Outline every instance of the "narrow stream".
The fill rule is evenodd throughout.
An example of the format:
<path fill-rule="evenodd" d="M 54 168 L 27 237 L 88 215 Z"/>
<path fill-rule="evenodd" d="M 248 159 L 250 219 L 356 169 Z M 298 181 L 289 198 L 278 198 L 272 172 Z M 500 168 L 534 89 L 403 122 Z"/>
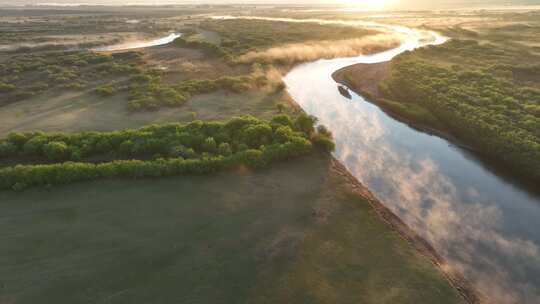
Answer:
<path fill-rule="evenodd" d="M 391 118 L 375 105 L 353 93 L 351 99 L 341 96 L 331 74 L 341 68 L 358 63 L 374 63 L 387 61 L 402 52 L 424 46 L 444 43 L 446 39 L 432 32 L 361 22 L 317 20 L 307 20 L 311 22 L 358 25 L 396 31 L 409 37 L 397 48 L 372 55 L 317 61 L 296 66 L 284 79 L 291 97 L 308 113 L 315 116 L 333 132 L 337 147 L 335 156 L 388 207 L 435 247 L 449 262 L 449 266 L 462 272 L 491 303 L 540 303 L 540 234 L 536 225 L 540 222 L 540 197 L 528 191 L 517 182 L 499 176 L 467 152 L 438 137 L 421 132 Z M 307 22 L 293 19 L 272 19 L 295 22 Z"/>

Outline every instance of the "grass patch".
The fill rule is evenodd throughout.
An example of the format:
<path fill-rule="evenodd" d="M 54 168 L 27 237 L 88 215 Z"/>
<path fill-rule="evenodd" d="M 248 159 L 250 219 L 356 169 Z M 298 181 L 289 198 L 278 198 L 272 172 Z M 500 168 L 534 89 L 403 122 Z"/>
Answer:
<path fill-rule="evenodd" d="M 374 303 L 461 303 L 459 297 L 430 262 L 413 251 L 410 246 L 378 220 L 365 201 L 348 193 L 343 177 L 329 171 L 330 161 L 328 156 L 312 156 L 293 162 L 280 164 L 264 170 L 221 173 L 213 176 L 163 179 L 152 181 L 104 181 L 58 187 L 54 189 L 31 189 L 23 193 L 0 192 L 1 229 L 5 237 L 0 245 L 0 280 L 2 288 L 1 301 L 21 303 L 92 303 L 104 301 L 112 303 L 152 302 L 229 303 L 344 303 L 358 299 Z"/>

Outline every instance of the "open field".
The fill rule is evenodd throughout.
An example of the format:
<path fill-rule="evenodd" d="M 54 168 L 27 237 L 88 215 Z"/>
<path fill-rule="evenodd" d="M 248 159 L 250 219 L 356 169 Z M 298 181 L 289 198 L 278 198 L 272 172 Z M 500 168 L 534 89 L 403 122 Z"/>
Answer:
<path fill-rule="evenodd" d="M 51 131 L 65 131 L 72 132 L 93 130 L 98 131 L 109 131 L 119 129 L 140 127 L 148 124 L 172 122 L 189 122 L 195 119 L 212 120 L 221 120 L 235 116 L 249 114 L 267 119 L 278 113 L 277 104 L 287 104 L 288 98 L 280 93 L 274 94 L 251 92 L 242 95 L 222 92 L 215 93 L 201 95 L 193 98 L 180 108 L 167 108 L 156 111 L 131 113 L 125 106 L 125 96 L 120 95 L 105 98 L 90 94 L 81 96 L 80 93 L 74 93 L 48 97 L 35 98 L 19 103 L 4 106 L 0 112 L 0 136 L 4 137 L 13 132 L 36 130 Z"/>
<path fill-rule="evenodd" d="M 308 299 L 315 303 L 343 303 L 356 302 L 379 303 L 461 303 L 460 298 L 429 261 L 380 221 L 365 199 L 353 193 L 350 184 L 333 171 L 328 156 L 316 156 L 280 164 L 264 171 L 223 173 L 213 176 L 132 181 L 114 181 L 85 183 L 51 189 L 34 189 L 22 193 L 0 192 L 1 229 L 3 234 L 0 250 L 2 301 L 21 303 L 57 303 L 90 302 L 127 303 L 139 302 L 168 303 L 175 301 L 198 303 L 303 303 Z"/>

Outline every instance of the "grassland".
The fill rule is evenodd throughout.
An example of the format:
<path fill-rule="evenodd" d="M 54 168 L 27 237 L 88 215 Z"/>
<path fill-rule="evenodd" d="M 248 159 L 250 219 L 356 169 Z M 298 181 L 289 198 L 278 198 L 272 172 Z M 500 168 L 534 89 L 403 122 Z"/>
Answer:
<path fill-rule="evenodd" d="M 462 303 L 460 297 L 427 258 L 421 255 L 379 219 L 365 199 L 355 193 L 346 179 L 333 170 L 328 156 L 315 156 L 288 163 L 279 164 L 263 171 L 244 171 L 219 174 L 212 176 L 155 180 L 93 182 L 51 189 L 33 189 L 22 193 L 0 192 L 1 228 L 4 236 L 0 248 L 0 272 L 3 302 L 28 303 L 84 303 L 93 302 L 126 303 L 140 302 L 169 303 L 175 301 L 197 303 L 358 303 Z"/>

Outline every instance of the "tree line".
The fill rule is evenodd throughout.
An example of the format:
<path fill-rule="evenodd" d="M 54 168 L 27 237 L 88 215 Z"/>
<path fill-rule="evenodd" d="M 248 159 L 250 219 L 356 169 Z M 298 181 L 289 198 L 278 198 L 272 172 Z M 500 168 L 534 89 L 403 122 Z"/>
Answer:
<path fill-rule="evenodd" d="M 331 133 L 322 126 L 316 127 L 316 118 L 302 114 L 293 119 L 286 115 L 279 115 L 267 122 L 250 116 L 233 118 L 225 122 L 207 122 L 197 121 L 186 124 L 175 124 L 153 125 L 135 130 L 130 129 L 110 132 L 52 133 L 35 132 L 13 133 L 0 142 L 0 158 L 13 160 L 30 156 L 39 161 L 34 164 L 17 166 L 0 169 L 0 189 L 9 189 L 20 190 L 31 186 L 64 184 L 78 181 L 117 177 L 126 177 L 133 178 L 169 176 L 189 173 L 198 174 L 209 173 L 241 165 L 257 168 L 264 167 L 276 161 L 288 159 L 308 154 L 316 149 L 328 152 L 335 150 Z M 95 162 L 94 159 L 106 159 L 110 161 Z"/>

